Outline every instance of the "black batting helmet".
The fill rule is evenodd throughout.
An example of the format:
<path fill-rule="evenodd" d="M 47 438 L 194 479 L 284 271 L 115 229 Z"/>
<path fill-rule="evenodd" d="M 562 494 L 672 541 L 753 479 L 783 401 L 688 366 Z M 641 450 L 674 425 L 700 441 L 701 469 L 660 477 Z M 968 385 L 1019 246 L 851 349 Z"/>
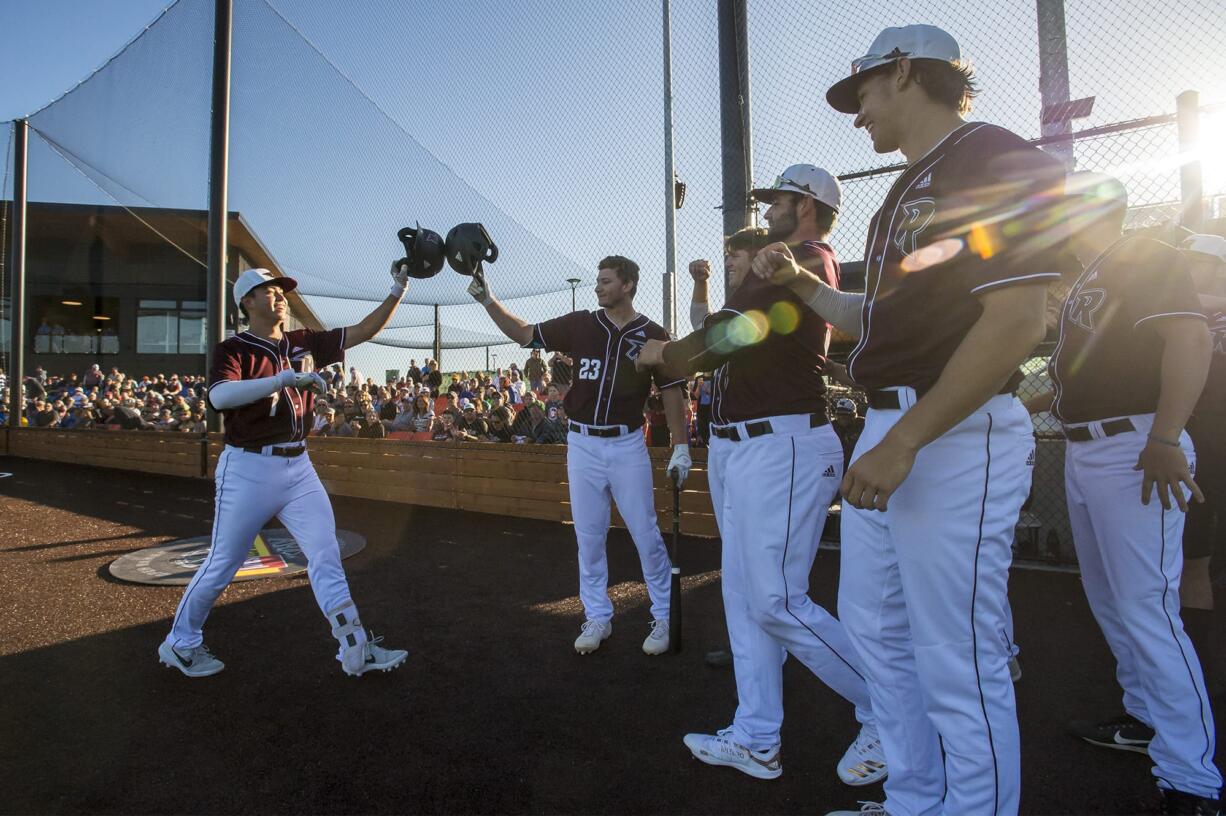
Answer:
<path fill-rule="evenodd" d="M 419 222 L 415 228 L 405 227 L 398 232 L 398 238 L 404 246 L 406 255 L 397 265 L 407 265 L 410 278 L 427 279 L 437 274 L 443 267 L 446 248 L 443 238 L 436 232 L 421 228 Z"/>
<path fill-rule="evenodd" d="M 482 263 L 494 263 L 498 257 L 498 249 L 481 223 L 461 223 L 452 228 L 446 237 L 446 253 L 447 261 L 451 268 L 462 275 L 471 276 L 481 271 Z"/>

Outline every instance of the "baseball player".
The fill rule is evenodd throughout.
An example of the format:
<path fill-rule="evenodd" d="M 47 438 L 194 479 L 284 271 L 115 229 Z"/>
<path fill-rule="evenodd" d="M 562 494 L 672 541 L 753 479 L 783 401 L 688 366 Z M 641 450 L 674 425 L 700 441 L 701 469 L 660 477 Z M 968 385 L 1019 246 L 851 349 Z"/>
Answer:
<path fill-rule="evenodd" d="M 1181 585 L 1181 619 L 1201 662 L 1212 697 L 1221 685 L 1211 651 L 1214 601 L 1209 569 L 1210 559 L 1222 542 L 1226 509 L 1226 238 L 1215 235 L 1192 235 L 1182 245 L 1191 277 L 1208 320 L 1213 342 L 1213 356 L 1206 385 L 1186 428 L 1197 454 L 1198 464 L 1196 479 L 1205 497 L 1204 503 L 1194 503 L 1189 507 L 1184 536 L 1184 570 Z"/>
<path fill-rule="evenodd" d="M 286 527 L 308 559 L 308 574 L 315 597 L 339 644 L 337 656 L 345 673 L 355 677 L 373 669 L 390 670 L 404 661 L 408 652 L 386 649 L 363 628 L 343 571 L 331 503 L 308 458 L 305 444 L 316 395 L 326 394 L 327 386 L 313 367 L 343 362 L 345 350 L 375 337 L 392 317 L 407 285 L 407 267 L 392 266 L 393 283 L 389 297 L 357 325 L 328 331 L 284 330 L 289 307 L 285 294 L 297 286 L 293 279 L 275 276 L 266 269 L 248 269 L 234 283 L 234 299 L 250 327 L 216 346 L 206 398 L 224 417 L 225 445 L 216 467 L 215 516 L 209 554 L 186 589 L 175 613 L 172 629 L 158 649 L 160 661 L 192 678 L 218 674 L 225 666 L 203 644 L 202 628 L 211 608 L 243 562 L 258 532 L 275 515 Z"/>
<path fill-rule="evenodd" d="M 884 29 L 846 77 L 828 90 L 826 99 L 837 111 L 854 114 L 878 153 L 903 152 L 907 163 L 867 228 L 865 295 L 840 293 L 796 264 L 785 247 L 766 248 L 754 260 L 754 273 L 787 285 L 825 319 L 859 340 L 849 358 L 848 375 L 868 393 L 865 427 L 842 482 L 840 617 L 862 660 L 889 772 L 885 804 L 866 804 L 864 813 L 1012 815 L 1018 810 L 1020 781 L 1019 739 L 1008 657 L 1006 585 L 1015 527 L 1032 476 L 1034 441 L 1030 417 L 1011 391 L 1021 377 L 1018 366 L 1044 336 L 1045 286 L 1060 277 L 1059 237 L 1047 228 L 1064 173 L 1061 165 L 1014 134 L 993 125 L 963 121 L 977 88 L 953 36 L 931 25 Z"/>
<path fill-rule="evenodd" d="M 695 757 L 708 764 L 732 767 L 756 778 L 772 779 L 781 775 L 780 734 L 783 717 L 783 663 L 789 653 L 853 705 L 862 731 L 838 763 L 837 774 L 847 784 L 863 786 L 887 774 L 861 664 L 839 621 L 808 598 L 809 579 L 827 512 L 843 473 L 842 447 L 827 418 L 821 368 L 830 338 L 830 327 L 789 290 L 749 274 L 751 254 L 764 242 L 759 229 L 736 232 L 727 242 L 731 292 L 723 308 L 707 318 L 702 329 L 674 343 L 648 342 L 637 363 L 641 366 L 662 365 L 668 377 L 716 366 L 708 472 L 712 502 L 722 541 L 722 591 L 739 701 L 731 725 L 713 734 L 687 734 L 683 740 Z M 788 168 L 770 189 L 753 191 L 755 197 L 770 204 L 765 216 L 776 237 L 788 240 L 794 254 L 831 287 L 838 287 L 839 266 L 827 239 L 841 203 L 840 185 L 826 171 L 804 164 Z"/>
<path fill-rule="evenodd" d="M 1222 777 L 1214 765 L 1214 722 L 1198 659 L 1181 623 L 1179 594 L 1185 514 L 1191 499 L 1204 500 L 1192 476 L 1197 455 L 1184 427 L 1204 387 L 1212 351 L 1210 334 L 1183 257 L 1176 248 L 1148 238 L 1120 236 L 1127 207 L 1125 190 L 1116 180 L 1091 174 L 1070 176 L 1072 246 L 1085 268 L 1072 284 L 1061 314 L 1059 340 L 1048 369 L 1056 392 L 1050 413 L 1063 424 L 1066 439 L 1065 478 L 1070 522 L 1087 599 L 1117 662 L 1117 678 L 1124 691 L 1125 716 L 1103 723 L 1072 723 L 1071 731 L 1090 742 L 1149 751 L 1168 814 L 1217 814 Z M 1134 734 L 1139 725 L 1153 734 Z"/>
<path fill-rule="evenodd" d="M 581 655 L 595 651 L 612 632 L 613 606 L 607 592 L 608 576 L 606 542 L 610 518 L 610 500 L 615 501 L 638 551 L 651 604 L 652 624 L 642 647 L 647 655 L 663 654 L 669 648 L 670 561 L 657 522 L 650 462 L 643 433 L 644 405 L 654 382 L 661 392 L 674 449 L 667 470 L 683 483 L 691 467 L 682 391 L 683 378 L 665 379 L 636 368 L 635 361 L 646 341 L 667 338 L 666 330 L 634 310 L 633 301 L 639 281 L 639 266 L 626 257 L 608 256 L 599 263 L 595 291 L 600 311 L 577 311 L 533 326 L 509 312 L 495 297 L 483 275 L 475 275 L 468 289 L 507 337 L 525 347 L 561 352 L 573 358 L 573 381 L 562 403 L 569 422 L 567 461 L 571 509 L 578 545 L 580 595 L 586 618 L 573 648 Z"/>

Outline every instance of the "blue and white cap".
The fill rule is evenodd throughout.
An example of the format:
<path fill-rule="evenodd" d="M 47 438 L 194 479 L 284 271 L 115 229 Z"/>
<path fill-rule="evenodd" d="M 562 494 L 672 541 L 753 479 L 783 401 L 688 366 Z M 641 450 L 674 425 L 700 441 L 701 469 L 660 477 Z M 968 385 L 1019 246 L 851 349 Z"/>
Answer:
<path fill-rule="evenodd" d="M 829 104 L 837 111 L 852 114 L 859 113 L 858 88 L 863 76 L 871 70 L 903 58 L 940 60 L 946 62 L 957 62 L 961 60 L 960 48 L 954 38 L 943 30 L 934 26 L 922 24 L 915 24 L 906 26 L 886 28 L 874 40 L 867 53 L 852 62 L 850 75 L 836 83 L 827 91 L 826 97 Z"/>

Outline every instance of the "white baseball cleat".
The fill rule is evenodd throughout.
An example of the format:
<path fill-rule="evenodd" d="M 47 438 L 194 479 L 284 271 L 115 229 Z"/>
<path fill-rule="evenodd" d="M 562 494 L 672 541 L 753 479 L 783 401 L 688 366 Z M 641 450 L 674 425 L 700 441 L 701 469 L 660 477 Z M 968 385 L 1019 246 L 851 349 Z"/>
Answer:
<path fill-rule="evenodd" d="M 384 639 L 380 637 L 373 637 L 373 633 L 368 633 L 369 639 L 355 646 L 346 648 L 337 656 L 345 673 L 351 676 L 359 676 L 371 670 L 391 671 L 407 659 L 407 651 L 386 649 L 378 645 Z"/>
<path fill-rule="evenodd" d="M 580 636 L 574 642 L 575 651 L 581 655 L 592 652 L 599 648 L 603 641 L 611 635 L 612 626 L 610 621 L 601 621 L 588 619 L 582 624 Z"/>
<path fill-rule="evenodd" d="M 655 619 L 650 625 L 651 629 L 649 634 L 643 643 L 642 648 L 645 654 L 653 656 L 667 652 L 670 646 L 669 631 L 669 623 L 667 619 Z"/>
<path fill-rule="evenodd" d="M 873 784 L 885 778 L 888 772 L 885 756 L 879 739 L 875 730 L 863 725 L 857 737 L 849 747 L 837 765 L 838 776 L 846 785 L 859 786 Z"/>
<path fill-rule="evenodd" d="M 843 810 L 828 812 L 825 816 L 889 816 L 883 805 L 879 803 L 866 801 L 862 801 L 860 809 L 856 810 Z"/>
<path fill-rule="evenodd" d="M 226 664 L 213 656 L 206 646 L 202 644 L 194 648 L 183 650 L 173 648 L 169 643 L 165 641 L 158 647 L 159 661 L 166 666 L 178 669 L 185 675 L 191 677 L 203 677 L 216 674 L 223 670 Z"/>
<path fill-rule="evenodd" d="M 685 736 L 683 741 L 694 757 L 707 764 L 732 767 L 758 779 L 774 779 L 782 774 L 780 745 L 761 751 L 753 751 L 733 741 L 731 735 L 731 728 L 721 730 L 714 735 L 692 733 Z"/>

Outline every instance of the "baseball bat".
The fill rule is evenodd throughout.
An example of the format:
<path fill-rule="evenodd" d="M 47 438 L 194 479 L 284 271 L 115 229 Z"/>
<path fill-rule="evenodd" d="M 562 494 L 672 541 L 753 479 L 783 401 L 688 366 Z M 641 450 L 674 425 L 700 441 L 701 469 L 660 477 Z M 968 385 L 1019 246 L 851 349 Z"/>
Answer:
<path fill-rule="evenodd" d="M 671 574 L 669 627 L 670 649 L 674 654 L 682 652 L 682 614 L 681 591 L 681 574 L 679 562 L 680 514 L 679 502 L 680 488 L 676 472 L 672 474 L 673 495 L 672 514 L 672 545 L 670 554 Z"/>

